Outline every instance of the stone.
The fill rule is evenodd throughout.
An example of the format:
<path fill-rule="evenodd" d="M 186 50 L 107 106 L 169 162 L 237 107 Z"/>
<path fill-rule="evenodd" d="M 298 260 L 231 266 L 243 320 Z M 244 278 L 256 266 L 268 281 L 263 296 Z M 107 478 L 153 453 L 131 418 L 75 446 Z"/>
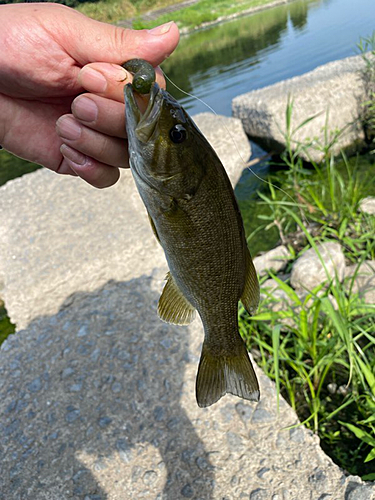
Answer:
<path fill-rule="evenodd" d="M 192 498 L 194 494 L 194 492 L 190 484 L 186 484 L 181 490 L 181 493 L 184 498 Z"/>
<path fill-rule="evenodd" d="M 375 215 L 375 197 L 367 197 L 362 200 L 361 200 L 359 209 L 364 213 L 372 215 Z"/>
<path fill-rule="evenodd" d="M 168 500 L 191 498 L 202 500 L 249 498 L 251 493 L 261 496 L 266 483 L 268 498 L 316 498 L 315 484 L 307 479 L 319 468 L 325 475 L 325 491 L 334 491 L 338 498 L 343 498 L 347 483 L 341 471 L 323 452 L 316 437 L 301 426 L 302 436 L 292 440 L 286 428 L 299 422 L 296 415 L 281 397 L 278 412 L 274 385 L 254 363 L 262 397 L 258 404 L 227 395 L 210 408 L 198 408 L 195 398 L 195 381 L 203 337 L 202 322 L 198 319 L 187 327 L 165 324 L 157 317 L 157 305 L 166 272 L 165 258 L 149 227 L 146 213 L 128 171 L 124 171 L 120 183 L 106 190 L 95 190 L 78 179 L 61 176 L 42 170 L 7 183 L 0 190 L 0 279 L 6 307 L 17 325 L 17 331 L 2 344 L 0 351 L 0 436 L 1 461 L 0 490 L 5 499 L 63 500 L 73 498 L 117 500 L 126 498 L 156 498 Z M 282 431 L 287 436 L 281 445 L 277 438 Z"/>
<path fill-rule="evenodd" d="M 198 128 L 202 131 L 209 142 L 218 155 L 233 183 L 236 184 L 240 177 L 251 155 L 251 146 L 240 119 L 215 114 L 207 112 L 197 114 L 192 117 Z"/>
<path fill-rule="evenodd" d="M 286 310 L 294 304 L 292 300 L 285 291 L 280 288 L 278 282 L 272 278 L 265 281 L 261 286 L 260 290 L 260 294 L 261 300 L 268 299 L 267 305 L 274 311 Z"/>
<path fill-rule="evenodd" d="M 367 485 L 354 482 L 349 482 L 347 489 L 345 493 L 345 500 L 375 500 L 375 489 L 373 485 L 369 484 Z"/>
<path fill-rule="evenodd" d="M 246 133 L 261 142 L 266 149 L 281 152 L 286 148 L 286 120 L 285 118 L 288 100 L 293 101 L 292 122 L 292 131 L 309 117 L 316 117 L 297 131 L 293 137 L 293 143 L 309 141 L 314 145 L 299 153 L 305 159 L 311 159 L 318 162 L 322 160 L 323 154 L 315 145 L 325 145 L 325 130 L 326 124 L 328 129 L 328 141 L 335 137 L 337 130 L 342 130 L 332 150 L 334 154 L 339 154 L 341 149 L 350 146 L 359 141 L 364 141 L 364 132 L 360 120 L 361 103 L 367 100 L 365 85 L 361 73 L 365 66 L 362 56 L 355 56 L 326 64 L 317 68 L 310 72 L 237 97 L 232 102 L 233 115 L 241 119 Z"/>
<path fill-rule="evenodd" d="M 84 292 L 91 291 L 112 279 L 116 280 L 127 279 L 131 274 L 152 273 L 154 266 L 148 256 L 159 254 L 159 262 L 165 262 L 162 250 L 152 233 L 145 208 L 136 189 L 129 169 L 122 169 L 120 180 L 112 187 L 102 190 L 95 189 L 78 178 L 58 175 L 46 169 L 42 169 L 9 182 L 0 188 L 0 212 L 4 218 L 0 227 L 0 269 L 1 297 L 5 304 L 11 320 L 20 330 L 39 314 L 56 313 L 64 301 L 78 290 Z M 237 182 L 251 153 L 250 144 L 239 119 L 217 116 L 210 113 L 201 113 L 193 118 L 222 161 L 233 184 Z M 87 326 L 79 325 L 75 331 L 84 340 Z M 228 128 L 235 137 L 235 144 L 229 136 Z M 71 324 L 67 321 L 66 328 L 71 329 Z M 51 295 L 48 290 L 56 290 Z"/>
<path fill-rule="evenodd" d="M 324 242 L 317 247 L 320 254 L 324 262 L 329 275 L 327 275 L 323 266 L 318 256 L 312 247 L 296 260 L 293 266 L 290 280 L 293 287 L 298 291 L 302 292 L 307 290 L 310 291 L 320 284 L 329 280 L 327 279 L 334 279 L 336 273 L 339 281 L 342 281 L 345 274 L 345 258 L 339 243 L 333 242 Z"/>
<path fill-rule="evenodd" d="M 257 272 L 260 276 L 267 274 L 267 270 L 272 270 L 275 274 L 283 270 L 286 266 L 288 260 L 289 254 L 288 249 L 284 245 L 280 245 L 269 251 L 253 259 L 254 265 Z"/>
<path fill-rule="evenodd" d="M 259 489 L 253 490 L 250 494 L 250 500 L 268 500 L 269 498 L 269 493 L 268 491 L 264 489 L 258 488 Z"/>
<path fill-rule="evenodd" d="M 347 267 L 345 271 L 345 277 L 349 279 L 346 282 L 346 287 L 348 291 L 350 290 L 354 293 L 358 293 L 360 298 L 368 304 L 375 304 L 375 260 L 368 260 L 361 263 L 360 267 L 356 264 Z"/>

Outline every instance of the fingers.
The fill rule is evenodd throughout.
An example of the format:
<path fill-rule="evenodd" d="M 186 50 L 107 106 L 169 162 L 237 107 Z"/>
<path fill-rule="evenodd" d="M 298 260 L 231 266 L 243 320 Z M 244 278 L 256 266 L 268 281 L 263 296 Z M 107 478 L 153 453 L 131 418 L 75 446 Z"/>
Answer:
<path fill-rule="evenodd" d="M 110 136 L 122 138 L 126 138 L 125 121 L 125 104 L 93 94 L 84 94 L 77 97 L 72 104 L 72 112 L 74 117 L 82 124 L 97 131 Z"/>
<path fill-rule="evenodd" d="M 80 177 L 93 186 L 97 188 L 106 188 L 116 183 L 120 175 L 119 168 L 111 167 L 86 156 L 79 153 L 65 144 L 61 145 L 61 151 L 63 155 L 63 159 L 57 171 L 58 173 L 75 175 Z"/>
<path fill-rule="evenodd" d="M 119 166 L 128 167 L 128 156 L 127 143 L 126 139 L 117 138 L 94 130 L 84 125 L 80 122 L 72 115 L 64 115 L 56 122 L 56 130 L 63 142 L 60 148 L 60 151 L 64 158 L 58 170 L 59 173 L 69 173 L 70 170 L 92 185 L 99 188 L 107 187 L 113 185 L 119 179 Z M 101 123 L 99 119 L 93 123 L 98 123 L 100 128 Z M 108 131 L 105 123 L 102 129 Z M 120 103 L 114 103 L 120 106 Z"/>
<path fill-rule="evenodd" d="M 56 130 L 64 144 L 59 148 L 64 159 L 59 168 L 59 173 L 74 173 L 96 187 L 108 187 L 117 181 L 119 176 L 118 167 L 128 167 L 128 155 L 125 122 L 125 108 L 123 92 L 124 85 L 132 81 L 132 75 L 120 66 L 107 63 L 93 63 L 84 67 L 79 74 L 79 81 L 83 88 L 93 93 L 81 94 L 72 102 L 72 114 L 61 116 L 56 124 Z M 139 106 L 142 111 L 147 107 L 148 96 L 135 95 Z M 165 80 L 161 71 L 158 67 L 156 73 L 156 80 L 160 86 L 165 87 Z"/>
<path fill-rule="evenodd" d="M 73 14 L 77 11 L 71 10 L 72 18 L 68 26 L 69 32 L 67 36 L 65 23 L 60 22 L 56 28 L 57 33 L 66 40 L 66 44 L 69 52 L 76 61 L 83 66 L 92 61 L 103 61 L 121 64 L 127 60 L 137 57 L 147 60 L 155 67 L 173 52 L 179 42 L 179 33 L 177 25 L 173 22 L 166 23 L 151 30 L 138 30 L 126 29 L 109 24 L 103 23 L 87 18 L 81 14 Z M 86 36 L 79 36 L 82 32 Z"/>
<path fill-rule="evenodd" d="M 92 129 L 84 125 L 75 119 L 73 115 L 64 115 L 57 120 L 56 129 L 58 134 L 65 144 L 88 156 L 108 165 L 118 167 L 128 167 L 128 159 L 127 142 L 123 139 L 107 135 Z"/>
<path fill-rule="evenodd" d="M 87 65 L 82 68 L 78 76 L 78 80 L 81 86 L 88 91 L 119 102 L 124 102 L 123 90 L 125 85 L 132 82 L 132 75 L 120 66 L 114 64 L 104 63 L 93 63 Z M 166 87 L 164 76 L 160 68 L 156 68 L 156 81 L 162 88 Z M 141 102 L 147 100 L 145 96 L 139 101 Z"/>
<path fill-rule="evenodd" d="M 60 149 L 64 159 L 59 168 L 59 173 L 72 171 L 91 184 L 97 187 L 108 187 L 117 181 L 119 176 L 118 167 L 129 167 L 125 123 L 125 108 L 123 92 L 124 86 L 132 80 L 132 75 L 120 66 L 108 63 L 93 63 L 84 67 L 79 74 L 79 84 L 91 93 L 79 95 L 72 103 L 72 114 L 61 116 L 56 124 L 56 130 L 63 143 Z M 146 108 L 148 100 L 147 96 L 135 95 L 141 110 Z M 156 81 L 165 88 L 165 81 L 161 70 L 157 67 L 156 74 Z"/>

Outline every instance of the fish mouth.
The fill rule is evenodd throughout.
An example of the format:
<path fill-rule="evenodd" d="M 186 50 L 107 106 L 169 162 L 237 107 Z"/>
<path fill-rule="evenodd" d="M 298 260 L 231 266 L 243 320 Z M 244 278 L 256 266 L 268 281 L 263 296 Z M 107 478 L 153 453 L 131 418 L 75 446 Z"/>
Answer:
<path fill-rule="evenodd" d="M 148 142 L 155 131 L 161 112 L 163 99 L 162 92 L 158 84 L 154 82 L 151 88 L 149 100 L 147 107 L 144 113 L 142 114 L 136 102 L 133 91 L 133 87 L 130 83 L 126 85 L 124 89 L 126 121 L 126 126 L 128 138 L 131 139 L 135 135 L 138 140 L 144 143 Z"/>

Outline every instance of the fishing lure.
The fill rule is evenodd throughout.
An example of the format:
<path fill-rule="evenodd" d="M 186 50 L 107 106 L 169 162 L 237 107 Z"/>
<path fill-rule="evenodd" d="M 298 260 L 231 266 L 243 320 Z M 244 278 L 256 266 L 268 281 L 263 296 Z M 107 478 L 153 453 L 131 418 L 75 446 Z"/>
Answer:
<path fill-rule="evenodd" d="M 152 84 L 154 83 L 156 78 L 155 71 L 151 64 L 146 61 L 142 59 L 132 59 L 122 64 L 122 67 L 128 71 L 133 75 L 133 80 L 132 85 L 133 89 L 140 94 L 149 94 L 151 89 Z"/>

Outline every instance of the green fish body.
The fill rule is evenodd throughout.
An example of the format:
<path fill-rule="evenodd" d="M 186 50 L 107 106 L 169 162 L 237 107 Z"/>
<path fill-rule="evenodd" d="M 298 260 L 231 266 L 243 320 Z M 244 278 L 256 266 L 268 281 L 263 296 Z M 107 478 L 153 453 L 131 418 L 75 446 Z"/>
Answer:
<path fill-rule="evenodd" d="M 259 386 L 244 343 L 238 332 L 238 303 L 240 299 L 250 315 L 257 308 L 259 297 L 259 287 L 256 274 L 246 242 L 242 220 L 230 181 L 217 155 L 186 112 L 170 94 L 154 83 L 151 90 L 149 103 L 145 113 L 141 114 L 135 101 L 131 84 L 125 85 L 126 120 L 129 145 L 130 166 L 140 195 L 147 209 L 152 228 L 164 251 L 170 271 L 158 305 L 158 313 L 162 320 L 173 324 L 186 325 L 192 321 L 197 310 L 203 323 L 205 335 L 196 383 L 196 394 L 198 405 L 204 407 L 215 403 L 227 392 L 249 400 L 259 400 Z"/>

